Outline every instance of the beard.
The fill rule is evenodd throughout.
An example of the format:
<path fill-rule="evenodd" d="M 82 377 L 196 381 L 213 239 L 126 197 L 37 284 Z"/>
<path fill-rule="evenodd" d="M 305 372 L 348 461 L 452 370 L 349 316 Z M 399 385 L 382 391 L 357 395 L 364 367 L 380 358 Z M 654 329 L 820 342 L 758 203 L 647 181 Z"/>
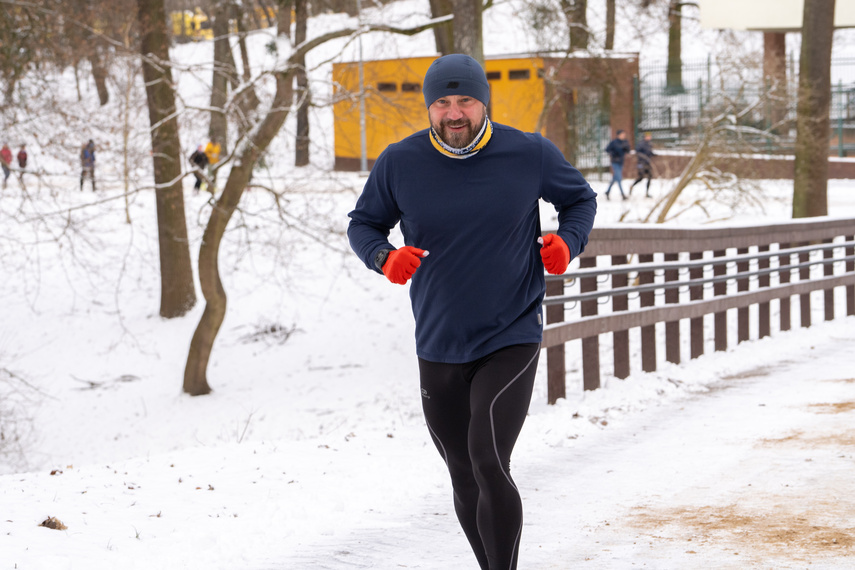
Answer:
<path fill-rule="evenodd" d="M 486 117 L 486 110 L 484 108 L 480 122 L 476 126 L 469 119 L 465 117 L 455 120 L 442 120 L 438 124 L 431 121 L 431 126 L 444 143 L 452 148 L 459 149 L 465 148 L 473 142 L 485 123 Z M 456 131 L 449 131 L 450 127 L 466 127 L 462 130 Z"/>

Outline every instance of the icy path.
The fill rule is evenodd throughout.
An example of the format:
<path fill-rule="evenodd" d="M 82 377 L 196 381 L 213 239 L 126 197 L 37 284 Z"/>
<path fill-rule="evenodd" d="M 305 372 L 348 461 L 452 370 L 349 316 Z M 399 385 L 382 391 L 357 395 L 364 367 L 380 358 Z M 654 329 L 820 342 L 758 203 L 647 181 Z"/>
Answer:
<path fill-rule="evenodd" d="M 517 453 L 514 459 L 515 476 L 524 494 L 526 521 L 519 570 L 564 569 L 680 568 L 851 568 L 855 549 L 855 385 L 855 330 L 840 327 L 822 344 L 780 353 L 780 362 L 762 363 L 722 380 L 711 391 L 632 415 L 619 425 L 579 439 L 573 446 Z M 360 568 L 449 570 L 477 568 L 458 529 L 444 488 L 395 513 L 367 514 L 363 526 L 299 548 L 291 558 L 269 567 L 311 570 Z"/>

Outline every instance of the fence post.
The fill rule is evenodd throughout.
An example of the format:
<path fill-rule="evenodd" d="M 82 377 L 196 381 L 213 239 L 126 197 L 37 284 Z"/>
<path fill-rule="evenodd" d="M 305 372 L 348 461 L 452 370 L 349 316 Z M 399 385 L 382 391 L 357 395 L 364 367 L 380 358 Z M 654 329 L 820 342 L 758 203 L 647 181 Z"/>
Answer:
<path fill-rule="evenodd" d="M 680 321 L 665 322 L 665 349 L 667 361 L 676 364 L 680 364 Z M 664 297 L 667 304 L 678 304 L 680 293 L 679 288 L 665 289 Z M 679 270 L 675 268 L 666 270 L 664 276 L 666 283 L 677 282 L 679 279 Z M 679 254 L 675 253 L 669 253 L 664 255 L 664 261 L 679 261 Z"/>
<path fill-rule="evenodd" d="M 641 326 L 641 344 L 642 370 L 646 372 L 651 372 L 656 370 L 656 350 L 655 325 Z M 640 293 L 640 306 L 646 307 L 655 305 L 655 292 Z M 649 284 L 654 282 L 655 278 L 653 271 L 643 271 L 638 274 L 639 284 Z M 654 259 L 653 254 L 643 254 L 639 256 L 639 263 L 652 263 Z"/>
<path fill-rule="evenodd" d="M 855 315 L 855 285 L 846 286 L 847 294 L 847 315 L 850 316 Z M 855 260 L 846 262 L 846 272 L 855 272 Z M 855 247 L 847 247 L 845 255 L 847 256 L 851 256 L 855 255 Z M 845 236 L 846 241 L 855 241 L 855 235 Z"/>
<path fill-rule="evenodd" d="M 553 405 L 560 398 L 566 398 L 566 375 L 565 344 L 546 348 L 547 366 L 547 390 L 548 404 Z M 564 304 L 546 306 L 546 323 L 556 323 L 564 321 Z M 564 280 L 547 280 L 546 285 L 546 296 L 560 296 L 564 294 Z"/>
<path fill-rule="evenodd" d="M 771 335 L 770 320 L 770 302 L 763 302 L 758 305 L 758 337 L 763 338 Z M 758 277 L 758 284 L 760 288 L 765 288 L 769 287 L 771 282 L 769 273 Z M 770 258 L 758 259 L 758 270 L 764 270 L 770 268 Z M 758 246 L 758 252 L 761 253 L 767 252 L 771 249 L 768 245 Z"/>
<path fill-rule="evenodd" d="M 716 351 L 727 351 L 727 311 L 714 313 L 714 339 Z M 715 296 L 725 296 L 727 293 L 727 283 L 723 281 L 714 284 L 713 289 Z M 721 276 L 726 275 L 727 271 L 726 263 L 720 263 L 713 266 L 713 272 L 714 276 Z M 716 257 L 724 257 L 726 254 L 726 250 L 716 250 L 713 255 Z"/>
<path fill-rule="evenodd" d="M 704 352 L 704 316 L 696 317 L 690 319 L 690 355 L 692 359 L 702 356 Z M 694 301 L 703 299 L 704 293 L 702 285 L 690 286 L 690 300 Z M 690 268 L 689 276 L 691 280 L 703 278 L 704 267 Z M 689 254 L 689 260 L 699 260 L 703 259 L 703 252 L 693 252 Z"/>
<path fill-rule="evenodd" d="M 811 298 L 810 293 L 804 293 L 799 296 L 800 306 L 800 327 L 810 327 L 811 323 Z M 811 268 L 809 267 L 804 267 L 799 270 L 799 281 L 809 281 Z M 810 261 L 810 253 L 801 253 L 799 256 L 799 261 L 803 263 Z M 808 241 L 799 244 L 803 246 L 809 245 Z"/>
<path fill-rule="evenodd" d="M 594 336 L 582 339 L 582 352 L 583 386 L 584 390 L 597 390 L 600 386 L 599 336 Z M 580 278 L 580 292 L 592 292 L 597 290 L 597 277 Z M 597 314 L 597 299 L 589 301 L 582 301 L 581 306 L 581 316 L 593 316 Z M 596 256 L 580 258 L 580 268 L 596 268 Z"/>
<path fill-rule="evenodd" d="M 789 331 L 791 327 L 791 306 L 792 304 L 790 296 L 780 298 L 780 331 Z M 779 284 L 786 284 L 791 282 L 791 269 L 778 270 Z M 791 254 L 784 254 L 779 256 L 779 268 L 789 266 L 792 257 Z M 789 244 L 782 243 L 778 245 L 780 249 L 789 248 Z"/>
<path fill-rule="evenodd" d="M 824 317 L 826 321 L 834 320 L 834 288 L 829 288 L 824 290 Z M 834 269 L 833 264 L 829 263 L 823 266 L 823 275 L 827 277 L 834 275 Z M 829 260 L 833 258 L 834 254 L 833 250 L 829 249 L 823 252 L 823 257 L 825 260 Z M 823 241 L 823 243 L 832 243 L 833 239 L 830 238 Z"/>
<path fill-rule="evenodd" d="M 742 307 L 737 310 L 737 342 L 740 343 L 749 340 L 750 335 L 749 330 L 749 307 Z M 749 290 L 749 278 L 742 278 L 737 280 L 737 291 L 744 292 Z M 737 272 L 747 272 L 749 269 L 749 261 L 741 261 L 737 263 Z M 747 254 L 750 250 L 747 248 L 737 248 L 737 254 Z"/>
<path fill-rule="evenodd" d="M 630 361 L 629 330 L 613 331 L 613 355 L 614 373 L 615 377 L 623 379 L 627 378 L 630 373 Z M 624 311 L 628 310 L 628 296 L 625 294 L 621 295 L 617 295 L 612 298 L 612 308 L 614 312 Z M 612 274 L 612 289 L 619 288 L 628 286 L 628 273 Z M 612 265 L 623 265 L 627 264 L 628 260 L 626 255 L 616 255 L 611 257 L 611 261 Z"/>

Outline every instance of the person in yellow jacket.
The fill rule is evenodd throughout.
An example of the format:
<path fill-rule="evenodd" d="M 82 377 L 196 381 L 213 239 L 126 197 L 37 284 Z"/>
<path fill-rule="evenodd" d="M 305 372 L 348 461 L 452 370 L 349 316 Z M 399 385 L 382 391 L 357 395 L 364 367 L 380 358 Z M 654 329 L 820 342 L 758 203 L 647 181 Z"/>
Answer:
<path fill-rule="evenodd" d="M 216 138 L 212 138 L 207 144 L 204 151 L 208 159 L 208 171 L 212 184 L 216 179 L 216 172 L 215 168 L 220 159 L 221 147 L 220 143 L 218 142 Z"/>

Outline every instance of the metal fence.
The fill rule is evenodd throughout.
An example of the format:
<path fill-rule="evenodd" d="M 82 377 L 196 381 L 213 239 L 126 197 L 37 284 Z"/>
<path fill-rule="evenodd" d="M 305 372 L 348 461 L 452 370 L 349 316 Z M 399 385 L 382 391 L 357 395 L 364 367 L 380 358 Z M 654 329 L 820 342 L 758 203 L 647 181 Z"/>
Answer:
<path fill-rule="evenodd" d="M 792 55 L 787 61 L 786 85 L 772 86 L 763 76 L 759 66 L 750 62 L 714 60 L 684 62 L 681 71 L 681 81 L 674 85 L 673 78 L 669 85 L 667 65 L 662 64 L 642 65 L 635 87 L 635 133 L 636 139 L 644 132 L 650 132 L 655 142 L 662 147 L 691 147 L 696 144 L 702 118 L 721 112 L 723 101 L 737 110 L 752 109 L 738 118 L 739 124 L 765 130 L 774 129 L 775 137 L 763 139 L 763 151 L 772 154 L 792 153 L 795 145 L 798 85 L 798 61 Z M 838 156 L 855 155 L 855 58 L 838 58 L 831 63 L 832 87 L 830 113 L 829 152 Z"/>

